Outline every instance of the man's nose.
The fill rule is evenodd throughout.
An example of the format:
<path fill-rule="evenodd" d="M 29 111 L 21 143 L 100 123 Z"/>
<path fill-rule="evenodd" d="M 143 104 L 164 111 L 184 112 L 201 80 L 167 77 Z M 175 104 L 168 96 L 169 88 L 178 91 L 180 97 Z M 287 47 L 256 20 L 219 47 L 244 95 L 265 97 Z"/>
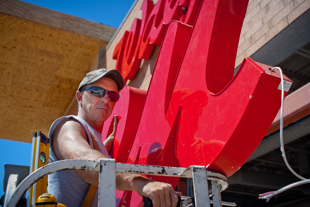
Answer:
<path fill-rule="evenodd" d="M 106 93 L 101 99 L 101 101 L 107 103 L 109 101 L 110 101 L 108 97 L 108 93 Z"/>

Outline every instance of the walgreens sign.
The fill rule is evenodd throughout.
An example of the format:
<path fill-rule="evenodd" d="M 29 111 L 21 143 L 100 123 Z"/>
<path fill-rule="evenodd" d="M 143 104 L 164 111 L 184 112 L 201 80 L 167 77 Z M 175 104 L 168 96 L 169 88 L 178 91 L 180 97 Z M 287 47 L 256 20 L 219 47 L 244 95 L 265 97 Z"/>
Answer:
<path fill-rule="evenodd" d="M 122 38 L 115 48 L 113 53 L 113 57 L 116 61 L 116 65 L 115 67 L 122 75 L 125 80 L 125 82 L 133 78 L 138 70 L 142 59 L 148 60 L 153 50 L 156 45 L 161 45 L 169 23 L 174 20 L 176 20 L 189 25 L 194 25 L 195 22 L 198 15 L 202 0 L 160 0 L 154 5 L 152 0 L 144 0 L 141 7 L 142 19 L 135 18 L 130 30 L 125 32 Z"/>

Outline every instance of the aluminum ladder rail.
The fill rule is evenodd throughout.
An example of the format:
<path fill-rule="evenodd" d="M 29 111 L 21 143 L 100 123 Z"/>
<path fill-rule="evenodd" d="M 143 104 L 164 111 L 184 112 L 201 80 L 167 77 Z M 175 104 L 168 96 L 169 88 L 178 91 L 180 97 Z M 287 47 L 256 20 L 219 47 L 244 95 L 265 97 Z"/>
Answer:
<path fill-rule="evenodd" d="M 14 192 L 8 200 L 6 207 L 15 207 L 22 195 L 39 179 L 49 174 L 62 170 L 80 170 L 99 171 L 98 202 L 98 207 L 116 206 L 116 173 L 129 173 L 151 175 L 187 178 L 193 178 L 195 207 L 211 207 L 211 202 L 214 207 L 222 207 L 221 195 L 221 191 L 225 190 L 228 186 L 227 178 L 223 175 L 219 173 L 206 170 L 205 166 L 190 166 L 189 168 L 171 167 L 147 165 L 116 163 L 114 159 L 99 159 L 98 161 L 82 160 L 63 160 L 48 164 L 38 169 L 26 177 L 15 190 Z M 104 200 L 104 202 L 100 202 L 100 200 Z"/>

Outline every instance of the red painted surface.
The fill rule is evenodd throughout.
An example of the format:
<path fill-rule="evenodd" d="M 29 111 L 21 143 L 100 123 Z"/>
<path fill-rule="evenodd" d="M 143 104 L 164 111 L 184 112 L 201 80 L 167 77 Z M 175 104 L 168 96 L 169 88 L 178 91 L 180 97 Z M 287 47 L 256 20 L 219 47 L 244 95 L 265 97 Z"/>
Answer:
<path fill-rule="evenodd" d="M 115 68 L 119 70 L 126 82 L 128 79 L 132 79 L 136 73 L 140 65 L 142 59 L 147 59 L 150 57 L 151 53 L 156 45 L 161 45 L 169 23 L 174 20 L 178 20 L 187 24 L 193 25 L 197 17 L 198 11 L 201 4 L 202 0 L 175 0 L 171 1 L 163 0 L 159 0 L 154 6 L 152 0 L 144 0 L 141 7 L 142 19 L 135 19 L 131 27 L 130 31 L 126 31 L 114 50 L 113 59 L 116 59 L 116 64 Z"/>
<path fill-rule="evenodd" d="M 114 115 L 117 115 L 118 118 L 118 122 L 115 133 L 115 137 L 110 154 L 112 158 L 116 159 L 117 162 L 130 163 L 138 163 L 138 160 L 127 159 L 134 140 L 135 136 L 141 116 L 146 97 L 147 92 L 142 90 L 125 86 L 120 92 L 120 99 L 116 104 L 110 117 L 105 121 L 102 133 L 103 140 L 111 134 L 113 130 L 114 119 Z M 125 192 L 118 190 L 116 192 L 116 199 L 120 206 L 125 206 L 130 204 L 131 197 L 138 198 L 140 204 L 141 201 L 139 197 L 141 197 L 135 192 L 127 191 Z"/>
<path fill-rule="evenodd" d="M 140 120 L 135 137 L 121 138 L 117 136 L 117 140 L 125 147 L 117 153 L 125 152 L 116 160 L 122 160 L 128 157 L 127 162 L 132 163 L 187 167 L 194 165 L 203 165 L 208 169 L 222 173 L 229 177 L 238 170 L 253 152 L 265 135 L 280 107 L 280 98 L 281 92 L 278 88 L 281 80 L 277 71 L 273 72 L 268 69 L 272 67 L 255 62 L 249 58 L 245 59 L 234 77 L 234 64 L 240 32 L 248 1 L 232 0 L 221 1 L 204 1 L 194 27 L 175 22 L 171 23 L 168 28 L 165 39 L 158 57 L 143 109 L 141 118 L 137 116 L 135 120 Z M 138 206 L 141 200 L 137 195 L 133 193 L 130 206 Z M 175 186 L 178 180 L 160 177 L 151 178 L 168 182 Z M 133 126 L 131 122 L 127 122 L 128 126 Z M 123 194 L 118 193 L 119 200 Z M 118 130 L 123 128 L 118 125 Z M 124 131 L 122 136 L 127 136 Z M 286 82 L 290 80 L 285 77 Z M 126 102 L 131 103 L 128 98 Z M 125 110 L 119 112 L 124 114 Z M 127 151 L 130 150 L 129 157 Z"/>
<path fill-rule="evenodd" d="M 125 162 L 128 160 L 129 150 L 134 140 L 135 135 L 137 130 L 141 115 L 146 96 L 146 91 L 126 86 L 120 91 L 120 99 L 116 104 L 110 117 L 105 121 L 103 129 L 102 134 L 103 139 L 107 138 L 113 131 L 114 118 L 114 114 L 118 116 L 118 123 L 116 128 L 115 137 L 110 154 L 118 162 Z"/>

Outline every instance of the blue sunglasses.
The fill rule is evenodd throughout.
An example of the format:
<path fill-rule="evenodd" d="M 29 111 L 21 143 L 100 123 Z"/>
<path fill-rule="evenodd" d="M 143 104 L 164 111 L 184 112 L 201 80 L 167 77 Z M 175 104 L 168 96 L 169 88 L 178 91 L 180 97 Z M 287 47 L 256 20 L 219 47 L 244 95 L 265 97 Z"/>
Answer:
<path fill-rule="evenodd" d="M 117 102 L 119 98 L 119 94 L 118 93 L 113 91 L 109 91 L 103 88 L 95 86 L 90 86 L 83 88 L 81 91 L 81 92 L 86 90 L 90 90 L 90 94 L 91 94 L 97 97 L 101 98 L 105 96 L 105 94 L 109 94 L 108 95 L 109 100 L 113 102 Z"/>

